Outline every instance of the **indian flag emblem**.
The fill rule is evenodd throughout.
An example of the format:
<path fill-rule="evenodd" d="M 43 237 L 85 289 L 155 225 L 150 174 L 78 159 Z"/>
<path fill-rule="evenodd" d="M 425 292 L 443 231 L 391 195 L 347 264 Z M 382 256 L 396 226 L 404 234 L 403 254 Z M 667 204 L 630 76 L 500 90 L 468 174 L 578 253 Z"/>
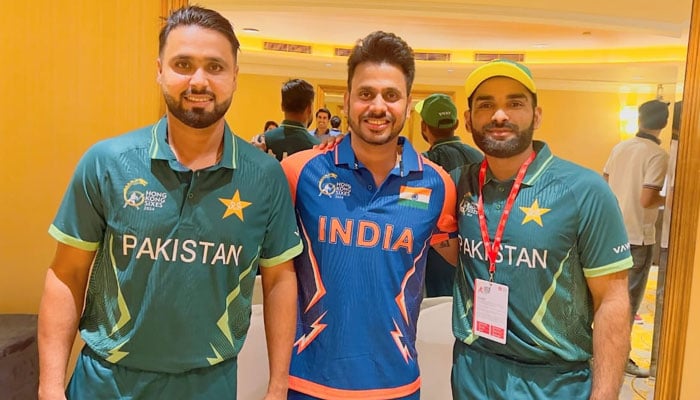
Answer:
<path fill-rule="evenodd" d="M 431 189 L 427 188 L 419 187 L 400 186 L 399 205 L 407 206 L 421 209 L 426 210 L 428 207 L 430 199 Z"/>

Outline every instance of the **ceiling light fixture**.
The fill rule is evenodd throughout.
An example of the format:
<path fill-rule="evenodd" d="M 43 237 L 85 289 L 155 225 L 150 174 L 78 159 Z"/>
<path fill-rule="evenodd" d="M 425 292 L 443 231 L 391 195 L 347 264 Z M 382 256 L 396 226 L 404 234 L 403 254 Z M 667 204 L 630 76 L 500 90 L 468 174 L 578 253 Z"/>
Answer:
<path fill-rule="evenodd" d="M 259 33 L 259 29 L 255 28 L 243 28 L 242 31 L 248 33 Z"/>

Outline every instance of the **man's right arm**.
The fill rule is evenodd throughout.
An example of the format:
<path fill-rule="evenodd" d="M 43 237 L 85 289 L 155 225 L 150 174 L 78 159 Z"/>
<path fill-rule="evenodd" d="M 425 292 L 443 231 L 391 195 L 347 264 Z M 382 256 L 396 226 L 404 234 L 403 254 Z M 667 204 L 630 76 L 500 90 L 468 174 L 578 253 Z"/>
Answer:
<path fill-rule="evenodd" d="M 458 238 L 452 238 L 432 245 L 432 248 L 445 259 L 448 263 L 454 267 L 456 266 L 459 260 L 458 251 Z"/>
<path fill-rule="evenodd" d="M 661 195 L 659 190 L 646 187 L 643 187 L 640 198 L 640 203 L 643 208 L 653 208 L 661 206 L 665 203 L 665 196 Z"/>
<path fill-rule="evenodd" d="M 83 250 L 59 243 L 52 262 L 46 276 L 44 290 L 40 305 L 38 323 L 38 338 L 40 374 L 39 379 L 39 396 L 40 400 L 51 399 L 65 399 L 64 391 L 67 366 L 77 331 L 79 319 L 83 308 L 86 287 L 95 252 Z"/>

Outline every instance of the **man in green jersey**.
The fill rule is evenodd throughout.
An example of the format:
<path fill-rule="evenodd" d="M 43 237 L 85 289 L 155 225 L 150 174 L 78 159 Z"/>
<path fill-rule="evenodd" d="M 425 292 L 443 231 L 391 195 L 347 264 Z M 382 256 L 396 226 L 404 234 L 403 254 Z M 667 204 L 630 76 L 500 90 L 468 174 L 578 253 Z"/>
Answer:
<path fill-rule="evenodd" d="M 617 399 L 629 350 L 629 301 L 627 287 L 627 270 L 632 264 L 627 237 L 617 201 L 605 182 L 597 173 L 554 156 L 544 142 L 531 139 L 541 121 L 543 112 L 537 104 L 537 90 L 529 69 L 520 63 L 498 60 L 475 69 L 465 81 L 469 108 L 464 114 L 468 129 L 485 156 L 484 162 L 457 168 L 451 173 L 457 187 L 460 262 L 456 277 L 453 314 L 453 330 L 456 340 L 453 355 L 452 387 L 454 399 Z"/>
<path fill-rule="evenodd" d="M 166 117 L 147 127 L 96 144 L 82 157 L 49 232 L 59 243 L 47 274 L 39 313 L 40 398 L 101 399 L 134 398 L 161 399 L 236 399 L 237 358 L 249 327 L 253 286 L 258 265 L 262 271 L 265 322 L 268 347 L 270 378 L 266 399 L 286 399 L 290 357 L 295 328 L 297 286 L 292 259 L 302 251 L 286 179 L 278 162 L 232 133 L 224 118 L 237 86 L 239 43 L 229 21 L 214 11 L 198 7 L 185 7 L 174 12 L 167 20 L 160 34 L 157 80 L 163 92 L 167 109 Z M 64 398 L 65 371 L 77 328 L 86 344 L 80 355 Z"/>
<path fill-rule="evenodd" d="M 302 79 L 290 79 L 282 85 L 281 94 L 284 118 L 280 126 L 255 136 L 251 141 L 253 145 L 275 157 L 280 161 L 290 155 L 302 150 L 310 149 L 315 145 L 320 144 L 319 140 L 306 130 L 313 120 L 312 108 L 315 94 L 312 84 Z"/>

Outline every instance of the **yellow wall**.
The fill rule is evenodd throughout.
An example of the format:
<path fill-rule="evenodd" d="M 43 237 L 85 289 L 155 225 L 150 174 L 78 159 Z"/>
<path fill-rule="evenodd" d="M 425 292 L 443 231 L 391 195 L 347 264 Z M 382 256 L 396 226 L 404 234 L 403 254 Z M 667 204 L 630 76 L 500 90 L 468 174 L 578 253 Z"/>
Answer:
<path fill-rule="evenodd" d="M 231 107 L 226 115 L 226 119 L 234 133 L 249 140 L 253 135 L 263 132 L 264 124 L 267 120 L 274 120 L 279 124 L 283 118 L 283 114 L 281 110 L 281 96 L 280 92 L 282 84 L 290 78 L 283 77 L 262 76 L 243 73 L 239 73 L 238 86 L 233 98 Z"/>
<path fill-rule="evenodd" d="M 535 132 L 535 139 L 546 141 L 555 155 L 585 166 L 601 173 L 610 150 L 620 140 L 619 129 L 619 101 L 617 93 L 578 92 L 556 91 L 542 91 L 538 97 L 539 104 L 542 108 L 543 118 L 540 129 Z"/>
<path fill-rule="evenodd" d="M 20 1 L 5 2 L 0 17 L 0 52 L 3 56 L 0 83 L 0 197 L 0 313 L 37 313 L 46 268 L 52 257 L 55 243 L 46 233 L 77 161 L 88 146 L 97 140 L 147 123 L 159 115 L 159 95 L 155 79 L 155 61 L 157 54 L 157 33 L 159 28 L 160 2 L 136 0 L 108 1 L 75 0 L 46 2 Z"/>

